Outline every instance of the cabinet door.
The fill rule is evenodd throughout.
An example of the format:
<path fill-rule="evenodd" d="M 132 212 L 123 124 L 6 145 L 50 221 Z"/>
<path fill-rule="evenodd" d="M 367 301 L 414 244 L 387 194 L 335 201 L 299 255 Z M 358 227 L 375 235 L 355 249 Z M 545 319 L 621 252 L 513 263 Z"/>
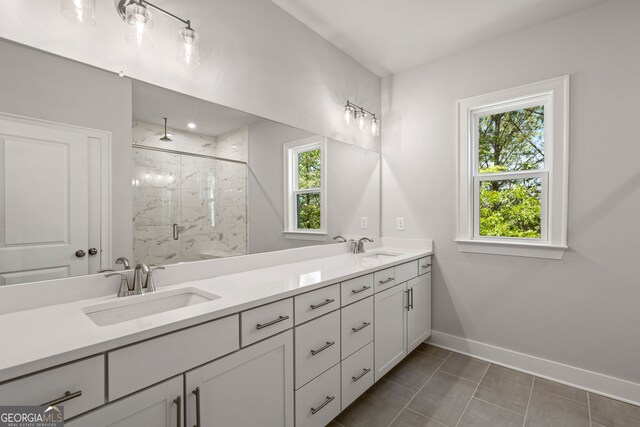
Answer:
<path fill-rule="evenodd" d="M 132 395 L 116 402 L 105 406 L 69 422 L 65 422 L 65 426 L 73 427 L 182 427 L 183 389 L 183 376 L 178 376 L 138 393 Z"/>
<path fill-rule="evenodd" d="M 375 381 L 377 381 L 400 361 L 406 356 L 406 309 L 408 298 L 406 283 L 404 283 L 383 291 L 375 295 L 374 345 L 375 353 Z"/>
<path fill-rule="evenodd" d="M 293 334 L 291 330 L 262 341 L 186 374 L 187 426 L 206 427 L 210 426 L 241 427 L 253 426 L 270 427 L 293 427 Z"/>
<path fill-rule="evenodd" d="M 408 285 L 411 307 L 407 314 L 407 348 L 408 353 L 417 347 L 422 342 L 431 335 L 431 274 L 430 272 L 409 281 Z"/>

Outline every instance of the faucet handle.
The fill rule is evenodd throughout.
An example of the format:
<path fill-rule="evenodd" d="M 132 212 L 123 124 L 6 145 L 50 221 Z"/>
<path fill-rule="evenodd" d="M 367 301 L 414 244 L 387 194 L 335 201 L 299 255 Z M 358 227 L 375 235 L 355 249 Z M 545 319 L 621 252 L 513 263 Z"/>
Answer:
<path fill-rule="evenodd" d="M 132 291 L 131 290 L 129 286 L 127 274 L 122 272 L 113 272 L 104 275 L 108 278 L 117 275 L 121 276 L 120 285 L 120 287 L 117 295 L 118 297 L 122 297 L 130 295 Z"/>
<path fill-rule="evenodd" d="M 147 293 L 151 293 L 156 291 L 155 285 L 153 279 L 153 274 L 152 276 L 153 271 L 158 270 L 163 270 L 166 268 L 163 266 L 162 266 L 151 265 L 147 266 L 148 270 L 146 273 L 146 278 L 144 287 L 143 291 Z"/>

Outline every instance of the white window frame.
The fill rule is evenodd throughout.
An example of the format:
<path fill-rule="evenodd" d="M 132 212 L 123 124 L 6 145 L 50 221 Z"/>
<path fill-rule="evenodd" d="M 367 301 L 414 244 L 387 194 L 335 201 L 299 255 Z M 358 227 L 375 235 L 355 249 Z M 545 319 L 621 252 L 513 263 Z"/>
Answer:
<path fill-rule="evenodd" d="M 460 252 L 468 252 L 561 259 L 567 247 L 569 118 L 569 75 L 465 99 L 458 101 L 458 177 L 457 241 Z M 478 130 L 479 117 L 532 107 L 544 105 L 545 122 L 544 137 L 544 168 L 539 170 L 505 172 L 486 174 L 478 174 Z M 490 180 L 509 180 L 538 177 L 542 182 L 541 195 L 541 237 L 537 239 L 484 236 L 479 235 L 479 224 L 480 208 L 479 204 L 480 182 Z"/>
<path fill-rule="evenodd" d="M 327 181 L 326 172 L 327 168 L 326 161 L 326 138 L 318 136 L 312 136 L 283 144 L 285 177 L 284 181 L 285 185 L 284 234 L 287 239 L 307 240 L 325 240 L 327 235 Z M 298 190 L 298 154 L 303 152 L 315 150 L 320 149 L 320 157 L 321 177 L 320 188 Z M 320 192 L 320 229 L 301 229 L 297 228 L 297 210 L 296 197 L 299 194 Z"/>

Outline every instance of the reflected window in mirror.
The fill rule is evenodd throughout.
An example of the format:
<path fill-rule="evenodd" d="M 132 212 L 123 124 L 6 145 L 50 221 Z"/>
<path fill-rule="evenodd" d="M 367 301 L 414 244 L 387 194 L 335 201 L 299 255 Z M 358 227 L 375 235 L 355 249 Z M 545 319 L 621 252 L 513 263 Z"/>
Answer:
<path fill-rule="evenodd" d="M 323 137 L 316 136 L 289 142 L 284 144 L 285 164 L 286 175 L 285 180 L 285 232 L 288 237 L 301 238 L 312 238 L 326 235 L 326 163 L 325 159 L 326 143 Z"/>

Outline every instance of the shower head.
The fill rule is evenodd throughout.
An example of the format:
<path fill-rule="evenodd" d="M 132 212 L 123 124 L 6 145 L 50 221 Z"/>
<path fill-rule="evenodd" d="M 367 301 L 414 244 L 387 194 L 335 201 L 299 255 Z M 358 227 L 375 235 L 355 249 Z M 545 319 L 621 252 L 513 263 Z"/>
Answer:
<path fill-rule="evenodd" d="M 168 136 L 167 131 L 167 119 L 165 116 L 164 121 L 164 136 L 159 139 L 160 141 L 165 142 L 170 142 L 173 140 Z"/>

